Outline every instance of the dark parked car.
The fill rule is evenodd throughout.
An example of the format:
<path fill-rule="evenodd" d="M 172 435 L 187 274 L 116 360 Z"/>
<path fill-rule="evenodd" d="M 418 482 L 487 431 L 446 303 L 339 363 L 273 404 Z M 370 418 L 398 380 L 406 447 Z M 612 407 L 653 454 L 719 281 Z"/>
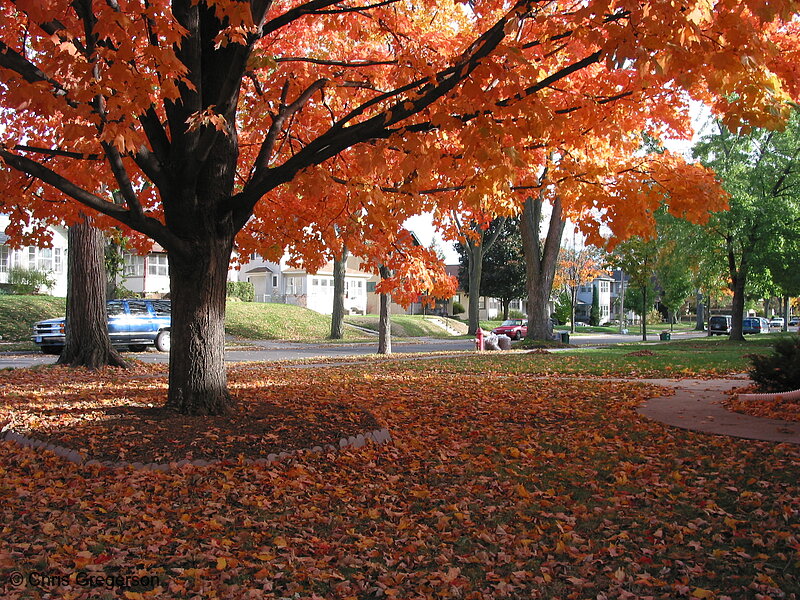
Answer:
<path fill-rule="evenodd" d="M 519 340 L 526 336 L 527 332 L 527 320 L 523 319 L 507 319 L 499 327 L 495 328 L 492 332 L 498 335 L 504 334 L 515 340 Z"/>
<path fill-rule="evenodd" d="M 712 316 L 709 320 L 709 331 L 710 335 L 726 335 L 730 334 L 732 321 L 732 317 L 728 315 L 720 315 L 716 316 Z"/>
<path fill-rule="evenodd" d="M 133 299 L 107 301 L 107 309 L 109 334 L 112 344 L 116 347 L 127 347 L 133 351 L 143 351 L 150 345 L 154 345 L 159 351 L 168 352 L 170 348 L 170 302 L 166 300 Z M 63 348 L 65 340 L 65 317 L 36 322 L 33 328 L 33 340 L 44 353 L 59 354 Z"/>
<path fill-rule="evenodd" d="M 748 317 L 743 319 L 742 326 L 742 334 L 750 334 L 769 333 L 769 321 L 762 317 Z"/>

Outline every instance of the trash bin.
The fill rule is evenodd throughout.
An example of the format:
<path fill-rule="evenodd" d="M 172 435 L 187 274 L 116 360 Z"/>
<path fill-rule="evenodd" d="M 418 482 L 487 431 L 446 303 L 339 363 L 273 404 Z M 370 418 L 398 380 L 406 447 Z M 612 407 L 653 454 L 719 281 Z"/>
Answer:
<path fill-rule="evenodd" d="M 660 336 L 660 341 L 669 341 L 671 340 L 671 336 L 670 332 L 661 332 L 659 338 Z"/>
<path fill-rule="evenodd" d="M 569 339 L 569 332 L 565 331 L 561 331 L 560 334 L 561 342 L 565 344 L 569 344 L 570 343 Z"/>

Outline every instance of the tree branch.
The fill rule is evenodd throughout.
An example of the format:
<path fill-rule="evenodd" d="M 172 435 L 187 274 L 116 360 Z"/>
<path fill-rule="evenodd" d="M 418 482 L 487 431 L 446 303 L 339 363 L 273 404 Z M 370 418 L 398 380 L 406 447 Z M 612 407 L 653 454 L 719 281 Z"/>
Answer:
<path fill-rule="evenodd" d="M 10 167 L 16 170 L 29 175 L 53 187 L 82 204 L 101 213 L 114 218 L 124 224 L 149 236 L 169 251 L 188 252 L 187 246 L 157 219 L 140 214 L 136 214 L 85 190 L 42 164 L 4 149 L 0 149 L 0 158 Z"/>

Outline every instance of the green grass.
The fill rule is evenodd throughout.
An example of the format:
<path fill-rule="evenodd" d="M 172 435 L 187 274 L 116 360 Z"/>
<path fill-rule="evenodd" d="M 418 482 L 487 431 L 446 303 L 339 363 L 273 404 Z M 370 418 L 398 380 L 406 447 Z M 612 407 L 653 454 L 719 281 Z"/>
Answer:
<path fill-rule="evenodd" d="M 227 302 L 225 333 L 244 339 L 282 340 L 297 341 L 325 341 L 330 333 L 331 319 L 329 315 L 323 315 L 302 307 L 284 304 L 245 302 Z M 354 341 L 372 339 L 367 335 L 362 334 L 349 328 L 345 328 L 345 341 Z"/>
<path fill-rule="evenodd" d="M 32 327 L 35 322 L 40 320 L 62 316 L 65 312 L 65 298 L 51 297 L 53 296 L 0 295 L 0 335 L 3 341 L 30 341 L 32 333 Z"/>
<path fill-rule="evenodd" d="M 430 322 L 429 318 L 421 315 L 391 315 L 391 328 L 392 336 L 400 338 L 423 337 L 449 338 L 453 337 L 440 327 Z M 360 316 L 353 315 L 345 317 L 345 322 L 377 332 L 379 324 L 379 317 L 376 315 L 370 315 Z"/>
<path fill-rule="evenodd" d="M 747 355 L 769 353 L 773 342 L 779 334 L 767 334 L 756 336 L 749 336 L 745 342 L 732 342 L 720 337 L 685 340 L 654 344 L 630 343 L 595 349 L 574 349 L 550 353 L 524 354 L 489 353 L 480 356 L 480 361 L 474 355 L 443 360 L 446 369 L 452 369 L 466 373 L 491 372 L 544 375 L 550 374 L 629 377 L 672 377 L 742 373 L 750 367 Z M 431 364 L 417 366 L 422 369 L 431 368 Z"/>

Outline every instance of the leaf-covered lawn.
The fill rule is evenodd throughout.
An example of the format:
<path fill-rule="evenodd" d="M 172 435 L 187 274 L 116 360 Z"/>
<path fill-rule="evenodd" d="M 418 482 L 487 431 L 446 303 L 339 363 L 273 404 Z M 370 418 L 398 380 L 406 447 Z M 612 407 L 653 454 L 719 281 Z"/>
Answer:
<path fill-rule="evenodd" d="M 643 598 L 797 598 L 800 592 L 800 448 L 672 430 L 639 417 L 634 408 L 655 390 L 637 384 L 518 373 L 459 371 L 449 361 L 418 363 L 379 364 L 310 370 L 236 369 L 232 374 L 234 386 L 298 414 L 321 398 L 332 398 L 350 410 L 365 410 L 393 432 L 394 444 L 301 458 L 295 462 L 268 466 L 234 464 L 212 468 L 190 468 L 165 473 L 75 466 L 51 455 L 0 442 L 2 541 L 0 567 L 3 576 L 49 573 L 49 586 L 7 585 L 2 597 L 129 598 Z M 77 572 L 157 577 L 159 584 L 127 588 L 81 587 Z M 45 392 L 69 383 L 61 370 L 39 370 L 43 405 L 51 401 Z M 130 380 L 100 374 L 103 390 L 130 388 Z M 9 380 L 21 375 L 2 373 L 7 398 Z"/>

